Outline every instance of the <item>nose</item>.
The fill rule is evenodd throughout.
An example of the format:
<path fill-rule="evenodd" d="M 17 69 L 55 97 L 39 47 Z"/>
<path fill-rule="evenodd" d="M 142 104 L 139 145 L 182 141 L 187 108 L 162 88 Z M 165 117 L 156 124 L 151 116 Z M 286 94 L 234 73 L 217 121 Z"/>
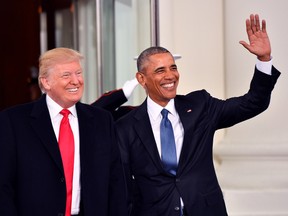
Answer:
<path fill-rule="evenodd" d="M 80 81 L 79 80 L 79 76 L 77 74 L 73 73 L 72 72 L 70 79 L 71 77 L 70 82 L 70 83 L 75 85 L 79 83 Z"/>
<path fill-rule="evenodd" d="M 174 78 L 176 74 L 175 75 L 175 71 L 168 69 L 170 70 L 167 70 L 165 74 L 165 78 L 168 79 Z"/>

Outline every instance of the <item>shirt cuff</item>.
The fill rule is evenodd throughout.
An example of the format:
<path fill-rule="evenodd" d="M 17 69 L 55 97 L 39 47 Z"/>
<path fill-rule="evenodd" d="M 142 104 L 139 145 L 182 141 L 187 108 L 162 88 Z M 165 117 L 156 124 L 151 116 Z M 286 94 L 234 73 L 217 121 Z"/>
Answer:
<path fill-rule="evenodd" d="M 272 58 L 271 56 L 271 60 L 266 62 L 265 60 L 265 62 L 261 61 L 258 59 L 257 58 L 256 64 L 256 68 L 260 71 L 266 74 L 271 75 L 272 73 Z"/>

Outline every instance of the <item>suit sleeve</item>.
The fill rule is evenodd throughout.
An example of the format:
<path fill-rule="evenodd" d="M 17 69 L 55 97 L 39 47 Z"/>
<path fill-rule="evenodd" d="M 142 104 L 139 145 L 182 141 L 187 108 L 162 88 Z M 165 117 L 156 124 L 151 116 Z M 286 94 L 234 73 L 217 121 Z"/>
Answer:
<path fill-rule="evenodd" d="M 3 111 L 0 114 L 0 174 L 1 172 L 0 179 L 0 215 L 4 215 L 15 216 L 17 215 L 15 196 L 16 194 L 15 190 L 16 186 L 16 151 L 15 144 L 10 121 L 7 112 Z"/>
<path fill-rule="evenodd" d="M 115 111 L 116 109 L 126 102 L 127 102 L 127 98 L 126 98 L 122 89 L 117 89 L 119 90 L 114 90 L 103 94 L 101 97 L 91 104 L 93 106 L 100 107 L 107 110 L 111 112 Z"/>
<path fill-rule="evenodd" d="M 242 96 L 238 97 L 233 97 L 226 100 L 222 101 L 215 99 L 210 103 L 210 108 L 209 112 L 215 120 L 217 129 L 229 127 L 233 125 L 243 121 L 251 118 L 259 114 L 267 109 L 270 103 L 271 95 L 280 73 L 276 68 L 272 67 L 272 74 L 268 75 L 257 70 L 256 66 L 254 75 L 250 84 L 250 87 L 248 92 Z"/>

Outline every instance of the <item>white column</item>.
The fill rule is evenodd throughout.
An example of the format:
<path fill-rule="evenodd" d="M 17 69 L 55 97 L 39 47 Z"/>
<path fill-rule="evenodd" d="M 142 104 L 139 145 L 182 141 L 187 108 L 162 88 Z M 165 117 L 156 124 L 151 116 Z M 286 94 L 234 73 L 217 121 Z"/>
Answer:
<path fill-rule="evenodd" d="M 220 162 L 217 172 L 218 178 L 223 190 L 229 216 L 281 216 L 288 215 L 288 204 L 287 206 L 288 195 L 288 117 L 287 109 L 288 103 L 288 92 L 287 77 L 285 70 L 288 66 L 286 57 L 288 30 L 283 28 L 283 20 L 288 20 L 288 14 L 286 10 L 288 2 L 284 0 L 273 1 L 265 0 L 260 1 L 254 0 L 247 1 L 237 0 L 232 1 L 228 0 L 225 3 L 225 36 L 226 70 L 226 97 L 241 95 L 247 90 L 251 79 L 256 58 L 252 56 L 236 42 L 243 39 L 247 41 L 245 30 L 244 18 L 248 17 L 250 13 L 259 13 L 260 17 L 267 19 L 267 28 L 270 38 L 272 46 L 272 52 L 274 65 L 283 72 L 273 92 L 270 107 L 263 113 L 252 119 L 227 129 L 223 140 L 215 146 L 214 152 L 216 157 Z"/>
<path fill-rule="evenodd" d="M 249 216 L 254 215 L 269 216 L 288 215 L 288 208 L 287 204 L 288 194 L 288 145 L 274 142 L 252 143 L 254 142 L 244 143 L 238 140 L 242 138 L 233 137 L 228 141 L 226 136 L 224 141 L 217 146 L 215 154 L 220 158 L 221 162 L 217 172 L 219 180 L 223 190 L 228 211 L 230 216 Z M 263 133 L 263 137 L 267 134 Z"/>

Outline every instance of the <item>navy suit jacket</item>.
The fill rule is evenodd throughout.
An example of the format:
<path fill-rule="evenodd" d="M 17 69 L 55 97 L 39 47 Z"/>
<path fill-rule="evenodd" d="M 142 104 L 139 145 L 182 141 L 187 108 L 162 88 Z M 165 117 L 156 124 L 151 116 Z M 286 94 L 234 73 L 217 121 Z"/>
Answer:
<path fill-rule="evenodd" d="M 120 145 L 120 149 L 126 174 L 129 192 L 129 199 L 132 209 L 132 215 L 139 216 L 179 216 L 180 202 L 180 196 L 185 204 L 186 215 L 191 216 L 222 216 L 227 215 L 226 209 L 221 189 L 218 183 L 213 164 L 212 150 L 213 138 L 214 134 L 217 129 L 226 128 L 255 116 L 263 111 L 268 107 L 272 90 L 280 73 L 273 67 L 272 72 L 272 76 L 259 72 L 256 68 L 249 90 L 245 95 L 224 100 L 216 99 L 211 96 L 204 90 L 192 92 L 186 95 L 177 95 L 175 99 L 175 107 L 178 113 L 184 128 L 184 138 L 176 176 L 166 172 L 163 168 L 154 137 L 147 111 L 147 101 L 134 110 L 129 113 L 117 122 L 117 129 Z"/>
<path fill-rule="evenodd" d="M 46 102 L 44 94 L 38 101 L 8 109 L 0 113 L 0 216 L 58 216 L 65 215 L 65 206 L 66 194 L 64 174 L 60 153 L 52 125 Z M 76 107 L 78 117 L 80 141 L 80 160 L 81 172 L 80 176 L 81 186 L 81 206 L 85 216 L 92 216 L 99 215 L 104 216 L 127 215 L 125 181 L 119 150 L 115 137 L 114 122 L 110 113 L 98 108 L 83 104 L 79 102 Z"/>

